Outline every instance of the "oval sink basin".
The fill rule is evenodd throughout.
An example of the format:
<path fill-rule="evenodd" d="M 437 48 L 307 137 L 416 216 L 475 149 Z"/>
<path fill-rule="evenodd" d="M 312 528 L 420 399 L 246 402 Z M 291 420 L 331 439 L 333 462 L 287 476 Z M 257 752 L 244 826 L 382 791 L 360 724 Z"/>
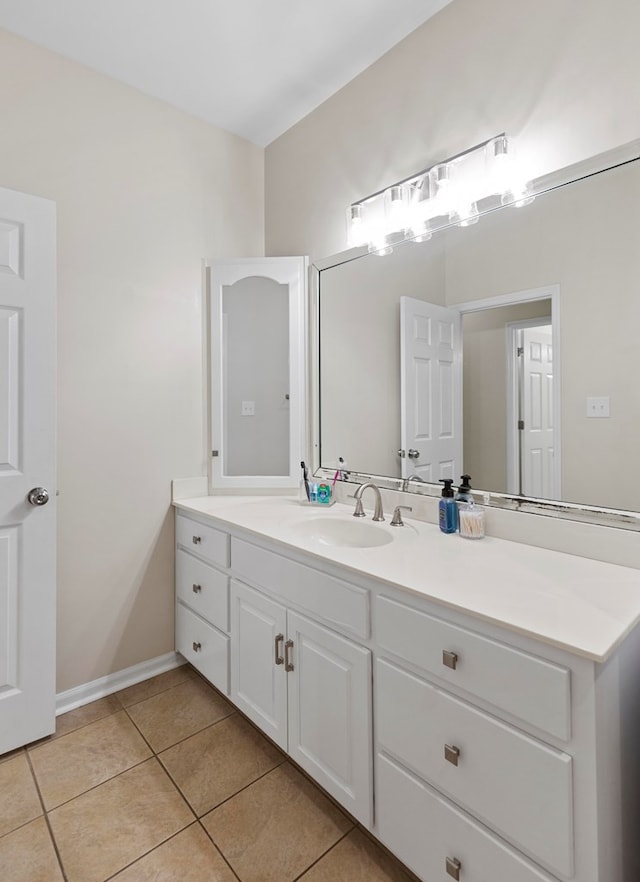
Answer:
<path fill-rule="evenodd" d="M 392 543 L 394 536 L 373 522 L 351 518 L 345 518 L 339 517 L 318 517 L 296 525 L 292 530 L 301 538 L 311 540 L 327 546 L 337 546 L 358 548 L 375 547 Z"/>

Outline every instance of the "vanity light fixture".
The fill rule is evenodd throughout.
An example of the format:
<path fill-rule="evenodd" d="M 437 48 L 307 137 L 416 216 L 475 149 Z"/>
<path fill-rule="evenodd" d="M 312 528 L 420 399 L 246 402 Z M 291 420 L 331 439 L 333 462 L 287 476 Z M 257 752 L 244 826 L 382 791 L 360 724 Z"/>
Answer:
<path fill-rule="evenodd" d="M 453 224 L 464 227 L 477 223 L 482 212 L 501 205 L 523 206 L 534 200 L 530 185 L 519 172 L 507 136 L 503 133 L 443 161 L 352 204 L 347 211 L 348 247 L 367 245 L 370 252 L 380 255 L 390 254 L 394 244 L 407 240 L 419 242 L 430 239 L 434 230 Z"/>

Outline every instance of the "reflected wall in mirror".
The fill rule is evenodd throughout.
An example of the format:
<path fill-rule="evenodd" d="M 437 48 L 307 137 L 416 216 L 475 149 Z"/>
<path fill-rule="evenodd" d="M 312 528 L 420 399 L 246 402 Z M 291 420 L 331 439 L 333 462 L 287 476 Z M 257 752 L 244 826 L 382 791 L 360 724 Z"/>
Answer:
<path fill-rule="evenodd" d="M 636 379 L 640 362 L 640 250 L 636 242 L 640 225 L 640 160 L 635 159 L 540 194 L 534 203 L 520 209 L 506 208 L 485 214 L 474 227 L 447 227 L 426 243 L 405 242 L 384 258 L 370 253 L 336 263 L 319 272 L 319 464 L 331 470 L 341 455 L 355 472 L 398 478 L 421 473 L 422 457 L 408 459 L 402 423 L 400 304 L 404 296 L 462 312 L 462 412 L 463 458 L 459 474 L 470 472 L 474 488 L 552 499 L 582 505 L 636 511 L 640 508 L 634 474 L 640 431 L 640 385 Z M 539 373 L 513 363 L 515 346 L 528 346 L 553 359 Z M 520 420 L 540 426 L 543 444 L 518 451 L 512 440 Z M 556 347 L 532 338 L 526 329 L 549 324 L 550 302 L 554 301 L 553 330 Z M 435 423 L 432 398 L 417 403 L 423 416 L 419 432 L 432 438 Z M 524 402 L 515 396 L 514 384 L 536 394 Z M 495 306 L 504 298 L 529 301 L 520 305 Z M 445 463 L 442 474 L 431 474 L 425 481 L 447 476 Z"/>

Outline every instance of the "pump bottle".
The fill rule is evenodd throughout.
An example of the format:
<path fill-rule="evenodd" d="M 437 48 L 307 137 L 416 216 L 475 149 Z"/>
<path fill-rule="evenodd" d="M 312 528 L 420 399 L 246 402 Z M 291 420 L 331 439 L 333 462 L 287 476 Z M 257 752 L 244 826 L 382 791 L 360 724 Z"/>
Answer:
<path fill-rule="evenodd" d="M 444 533 L 455 533 L 457 529 L 457 524 L 458 520 L 457 513 L 457 507 L 452 487 L 453 479 L 449 478 L 440 480 L 444 485 L 442 491 L 442 497 L 439 502 L 439 524 L 440 530 Z"/>

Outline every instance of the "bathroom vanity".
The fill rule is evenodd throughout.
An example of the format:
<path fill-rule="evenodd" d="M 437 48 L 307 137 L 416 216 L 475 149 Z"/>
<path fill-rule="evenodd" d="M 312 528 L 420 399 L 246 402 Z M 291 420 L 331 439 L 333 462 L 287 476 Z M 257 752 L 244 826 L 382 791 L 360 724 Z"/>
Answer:
<path fill-rule="evenodd" d="M 413 520 L 400 527 L 351 518 L 352 507 L 338 504 L 326 510 L 301 505 L 288 497 L 208 497 L 176 501 L 176 649 L 365 827 L 426 882 L 455 879 L 464 882 L 637 882 L 640 785 L 638 753 L 640 749 L 640 581 L 637 570 L 492 538 L 477 543 L 441 534 L 435 525 Z"/>

